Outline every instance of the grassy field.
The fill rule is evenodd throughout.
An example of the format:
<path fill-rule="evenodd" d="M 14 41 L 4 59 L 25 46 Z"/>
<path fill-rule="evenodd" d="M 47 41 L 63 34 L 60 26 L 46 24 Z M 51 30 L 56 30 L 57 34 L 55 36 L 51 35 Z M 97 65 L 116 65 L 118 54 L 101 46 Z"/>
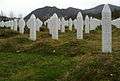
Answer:
<path fill-rule="evenodd" d="M 76 34 L 75 30 L 71 32 L 67 30 L 66 29 L 66 33 L 60 33 L 59 36 L 59 40 L 52 40 L 51 37 L 46 29 L 41 29 L 44 31 L 38 32 L 37 33 L 37 41 L 34 42 L 30 40 L 27 33 L 23 35 L 13 31 L 6 29 L 2 28 L 4 29 L 0 29 L 0 81 L 120 81 L 120 29 L 114 28 L 113 29 L 113 37 L 112 35 L 113 45 L 112 43 L 113 52 L 110 54 L 103 54 L 101 51 L 101 31 L 99 28 L 94 31 L 93 32 L 92 30 L 90 34 L 84 34 L 84 39 L 82 40 L 77 40 L 76 38 Z"/>

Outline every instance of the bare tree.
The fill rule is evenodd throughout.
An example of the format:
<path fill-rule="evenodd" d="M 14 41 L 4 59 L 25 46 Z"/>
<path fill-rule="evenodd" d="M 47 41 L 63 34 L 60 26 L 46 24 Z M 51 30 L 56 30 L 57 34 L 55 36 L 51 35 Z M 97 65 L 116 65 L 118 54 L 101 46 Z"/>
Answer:
<path fill-rule="evenodd" d="M 4 16 L 4 14 L 2 10 L 1 9 L 1 13 L 0 16 Z"/>
<path fill-rule="evenodd" d="M 10 18 L 14 18 L 14 15 L 12 10 L 10 13 Z"/>
<path fill-rule="evenodd" d="M 23 16 L 24 15 L 20 14 L 19 13 L 18 18 L 22 18 Z"/>

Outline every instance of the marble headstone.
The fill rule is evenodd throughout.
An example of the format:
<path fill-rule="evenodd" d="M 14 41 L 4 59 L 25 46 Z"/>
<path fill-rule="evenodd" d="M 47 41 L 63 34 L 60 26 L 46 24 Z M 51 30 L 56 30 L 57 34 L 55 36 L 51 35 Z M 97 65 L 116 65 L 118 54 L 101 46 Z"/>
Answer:
<path fill-rule="evenodd" d="M 52 39 L 54 39 L 58 40 L 58 28 L 59 30 L 58 26 L 59 28 L 58 24 L 59 26 L 58 17 L 56 13 L 54 15 L 53 13 L 52 20 Z"/>
<path fill-rule="evenodd" d="M 77 26 L 76 24 L 77 28 L 77 39 L 83 39 L 83 28 L 84 24 L 83 17 L 80 11 L 77 16 Z"/>
<path fill-rule="evenodd" d="M 63 32 L 64 34 L 65 30 L 65 23 L 66 25 L 64 17 L 62 17 L 61 22 L 61 32 Z"/>
<path fill-rule="evenodd" d="M 111 53 L 112 51 L 112 33 L 111 29 L 112 31 L 111 22 L 111 11 L 108 4 L 104 5 L 104 7 L 102 11 L 102 52 L 105 53 Z"/>
<path fill-rule="evenodd" d="M 36 31 L 40 31 L 40 27 L 42 26 L 42 22 L 38 17 L 36 20 Z"/>
<path fill-rule="evenodd" d="M 24 19 L 22 18 L 21 18 L 18 23 L 19 29 L 19 31 L 22 35 L 24 33 L 25 23 Z"/>
<path fill-rule="evenodd" d="M 36 18 L 34 14 L 32 14 L 30 18 L 29 24 L 30 30 L 30 38 L 32 41 L 36 41 Z"/>
<path fill-rule="evenodd" d="M 72 27 L 73 23 L 71 17 L 69 20 L 69 30 L 72 31 Z"/>
<path fill-rule="evenodd" d="M 90 23 L 88 15 L 86 15 L 85 20 L 85 33 L 89 33 L 90 32 L 90 28 L 89 23 Z"/>
<path fill-rule="evenodd" d="M 17 25 L 18 27 L 17 19 L 15 19 L 14 22 L 14 31 L 17 31 Z"/>

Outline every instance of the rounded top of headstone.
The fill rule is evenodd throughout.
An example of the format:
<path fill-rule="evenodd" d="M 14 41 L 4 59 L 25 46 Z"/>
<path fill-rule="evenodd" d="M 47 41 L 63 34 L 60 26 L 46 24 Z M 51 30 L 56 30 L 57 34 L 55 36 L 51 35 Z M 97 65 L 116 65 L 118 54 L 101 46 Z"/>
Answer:
<path fill-rule="evenodd" d="M 90 16 L 86 15 L 85 19 L 89 19 L 89 17 Z"/>
<path fill-rule="evenodd" d="M 107 12 L 111 13 L 111 12 L 110 8 L 108 4 L 105 4 L 102 11 L 104 13 L 105 12 Z"/>
<path fill-rule="evenodd" d="M 40 20 L 38 17 L 36 20 Z"/>
<path fill-rule="evenodd" d="M 54 13 L 52 17 L 54 18 L 58 18 L 58 17 L 56 13 Z"/>
<path fill-rule="evenodd" d="M 63 19 L 64 19 L 64 17 L 60 18 Z"/>
<path fill-rule="evenodd" d="M 69 20 L 70 21 L 72 21 L 71 17 Z"/>
<path fill-rule="evenodd" d="M 30 18 L 33 19 L 35 19 L 36 18 L 34 14 L 32 14 Z"/>
<path fill-rule="evenodd" d="M 82 17 L 82 13 L 80 11 L 79 13 L 78 11 L 77 18 L 81 18 Z"/>
<path fill-rule="evenodd" d="M 77 22 L 77 19 L 75 19 L 74 22 Z"/>

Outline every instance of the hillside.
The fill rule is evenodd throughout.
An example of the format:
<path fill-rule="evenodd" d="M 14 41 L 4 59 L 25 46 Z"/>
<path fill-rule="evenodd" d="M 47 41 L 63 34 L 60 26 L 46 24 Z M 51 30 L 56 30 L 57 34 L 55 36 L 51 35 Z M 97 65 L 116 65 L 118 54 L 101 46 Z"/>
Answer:
<path fill-rule="evenodd" d="M 29 18 L 30 18 L 31 14 L 35 14 L 35 16 L 39 18 L 43 21 L 44 21 L 49 18 L 55 13 L 57 13 L 58 17 L 66 17 L 64 18 L 69 19 L 70 18 L 75 19 L 78 12 L 81 11 L 83 14 L 84 17 L 87 13 L 89 16 L 98 17 L 96 18 L 101 18 L 101 12 L 103 8 L 104 5 L 100 5 L 93 8 L 84 10 L 83 10 L 70 7 L 66 9 L 58 9 L 60 8 L 45 6 L 47 7 L 40 8 L 33 11 L 25 17 L 26 22 Z M 111 5 L 110 3 L 110 7 L 113 15 L 113 18 L 117 18 L 120 17 L 120 7 L 119 6 Z"/>

